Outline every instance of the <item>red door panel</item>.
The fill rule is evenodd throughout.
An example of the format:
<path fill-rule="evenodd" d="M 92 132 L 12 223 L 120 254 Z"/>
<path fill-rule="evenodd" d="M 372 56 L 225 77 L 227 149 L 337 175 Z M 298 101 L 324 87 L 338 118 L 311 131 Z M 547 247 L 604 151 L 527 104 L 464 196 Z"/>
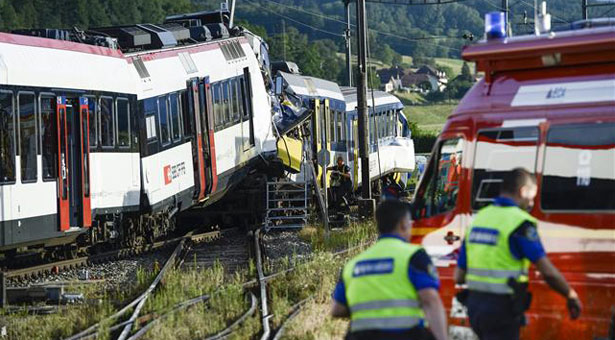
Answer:
<path fill-rule="evenodd" d="M 70 227 L 68 184 L 70 175 L 68 169 L 68 144 L 67 133 L 66 110 L 66 97 L 61 96 L 57 97 L 56 114 L 58 144 L 58 218 L 60 231 L 68 230 Z"/>

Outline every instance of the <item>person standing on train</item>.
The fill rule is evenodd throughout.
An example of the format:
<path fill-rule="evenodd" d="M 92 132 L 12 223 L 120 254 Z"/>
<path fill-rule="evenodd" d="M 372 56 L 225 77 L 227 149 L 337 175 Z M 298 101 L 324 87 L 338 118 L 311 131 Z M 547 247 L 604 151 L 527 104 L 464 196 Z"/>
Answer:
<path fill-rule="evenodd" d="M 432 339 L 443 340 L 447 339 L 447 328 L 445 311 L 438 292 L 440 284 L 437 271 L 428 255 L 421 246 L 408 243 L 412 225 L 409 204 L 398 200 L 389 200 L 381 203 L 376 210 L 376 220 L 380 236 L 377 242 L 345 265 L 334 291 L 331 315 L 335 317 L 350 317 L 350 326 L 345 340 L 412 339 Z"/>
<path fill-rule="evenodd" d="M 513 170 L 504 177 L 500 194 L 493 204 L 482 209 L 475 216 L 468 234 L 461 246 L 457 266 L 455 270 L 455 281 L 459 284 L 467 283 L 467 289 L 458 294 L 458 299 L 467 307 L 471 327 L 481 340 L 506 340 L 519 339 L 520 327 L 525 324 L 524 311 L 528 309 L 531 302 L 531 295 L 528 291 L 528 273 L 531 261 L 550 287 L 567 299 L 567 308 L 572 319 L 579 318 L 582 306 L 577 294 L 547 257 L 537 232 L 537 220 L 527 212 L 532 209 L 537 190 L 536 177 L 524 169 L 519 168 Z"/>

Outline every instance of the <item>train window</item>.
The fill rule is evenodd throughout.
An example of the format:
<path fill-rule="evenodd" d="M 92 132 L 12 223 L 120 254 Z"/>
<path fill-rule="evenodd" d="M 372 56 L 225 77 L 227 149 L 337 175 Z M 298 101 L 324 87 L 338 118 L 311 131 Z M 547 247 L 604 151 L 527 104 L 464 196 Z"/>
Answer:
<path fill-rule="evenodd" d="M 118 98 L 116 103 L 117 105 L 118 144 L 122 148 L 130 147 L 130 126 L 129 103 L 127 99 L 123 98 Z"/>
<path fill-rule="evenodd" d="M 223 99 L 224 117 L 224 121 L 225 125 L 230 124 L 228 125 L 232 124 L 231 108 L 230 97 L 230 83 L 229 81 L 225 81 L 222 83 Z"/>
<path fill-rule="evenodd" d="M 100 97 L 100 134 L 101 136 L 100 140 L 103 147 L 112 147 L 115 145 L 114 132 L 114 126 L 113 99 L 109 97 Z"/>
<path fill-rule="evenodd" d="M 90 160 L 88 156 L 89 154 L 89 120 L 88 107 L 83 107 L 85 108 L 80 108 L 81 112 L 81 117 L 84 117 L 81 121 L 81 135 L 83 139 L 82 146 L 86 146 L 81 148 L 81 154 L 83 165 L 83 192 L 84 196 L 89 197 L 90 195 L 90 181 L 89 177 L 90 171 Z"/>
<path fill-rule="evenodd" d="M 541 193 L 541 206 L 543 210 L 572 211 L 615 211 L 615 205 L 615 142 L 615 123 L 603 123 L 599 124 L 580 124 L 557 126 L 550 127 L 547 138 Z"/>
<path fill-rule="evenodd" d="M 13 96 L 12 92 L 6 91 L 0 91 L 0 182 L 5 183 L 15 182 L 15 129 L 13 112 L 14 112 Z"/>
<path fill-rule="evenodd" d="M 472 191 L 472 207 L 477 210 L 491 203 L 499 194 L 502 177 L 505 173 L 515 168 L 522 167 L 533 173 L 535 172 L 536 157 L 539 132 L 538 127 L 519 127 L 513 128 L 481 131 L 478 135 L 474 163 Z"/>
<path fill-rule="evenodd" d="M 217 83 L 212 85 L 212 89 L 213 93 L 214 101 L 213 105 L 214 109 L 215 128 L 218 130 L 223 126 L 223 117 L 221 101 L 221 96 L 220 87 L 221 89 L 220 83 Z"/>
<path fill-rule="evenodd" d="M 37 140 L 36 136 L 35 95 L 32 93 L 18 93 L 19 113 L 19 153 L 21 162 L 21 182 L 36 181 L 37 177 Z"/>
<path fill-rule="evenodd" d="M 166 145 L 170 143 L 170 132 L 168 112 L 168 105 L 166 96 L 162 96 L 158 98 L 158 119 L 160 127 L 160 141 L 162 145 Z"/>
<path fill-rule="evenodd" d="M 233 119 L 234 123 L 239 123 L 241 119 L 241 113 L 240 104 L 241 100 L 239 88 L 238 83 L 238 79 L 236 78 L 232 80 L 232 86 L 233 108 Z"/>
<path fill-rule="evenodd" d="M 97 102 L 96 97 L 90 96 L 85 96 L 88 100 L 88 105 L 89 127 L 89 144 L 91 149 L 95 149 L 98 145 L 97 132 L 98 126 L 98 122 L 96 118 L 97 116 Z"/>
<path fill-rule="evenodd" d="M 172 136 L 173 140 L 175 141 L 179 140 L 181 136 L 180 127 L 180 116 L 179 107 L 178 94 L 174 93 L 169 95 L 169 108 L 171 120 L 171 124 Z"/>
<path fill-rule="evenodd" d="M 246 94 L 246 90 L 245 86 L 246 86 L 245 80 L 242 76 L 239 79 L 239 88 L 241 100 L 241 111 L 243 115 L 244 120 L 248 118 L 249 116 L 249 111 L 248 106 L 247 104 L 249 99 Z"/>
<path fill-rule="evenodd" d="M 336 142 L 338 143 L 342 142 L 343 138 L 343 134 L 342 130 L 343 122 L 342 113 L 340 112 L 336 112 L 336 131 L 335 135 L 336 137 Z"/>
<path fill-rule="evenodd" d="M 437 170 L 433 176 L 426 175 L 427 182 L 424 189 L 420 188 L 417 194 L 417 201 L 421 217 L 428 217 L 443 213 L 452 210 L 455 206 L 459 190 L 459 183 L 461 172 L 462 156 L 464 140 L 460 138 L 451 138 L 440 143 L 437 153 L 436 158 L 432 160 L 431 168 L 435 167 Z"/>
<path fill-rule="evenodd" d="M 56 110 L 56 97 L 54 96 L 41 95 L 40 100 L 40 131 L 41 143 L 42 165 L 42 174 L 43 180 L 57 179 L 57 138 L 56 129 L 57 123 L 55 118 Z M 94 124 L 94 122 L 90 122 L 90 124 Z"/>
<path fill-rule="evenodd" d="M 342 112 L 341 113 L 341 137 L 340 142 L 345 143 L 347 139 L 347 120 L 346 112 L 344 111 Z"/>
<path fill-rule="evenodd" d="M 153 140 L 157 137 L 156 119 L 157 107 L 157 98 L 148 98 L 143 101 L 144 105 L 145 120 L 146 126 L 146 136 L 148 141 Z"/>
<path fill-rule="evenodd" d="M 369 123 L 368 123 L 369 141 L 371 143 L 373 143 L 374 138 L 373 134 L 374 134 L 374 119 L 373 115 L 369 115 L 368 118 L 367 117 Z"/>

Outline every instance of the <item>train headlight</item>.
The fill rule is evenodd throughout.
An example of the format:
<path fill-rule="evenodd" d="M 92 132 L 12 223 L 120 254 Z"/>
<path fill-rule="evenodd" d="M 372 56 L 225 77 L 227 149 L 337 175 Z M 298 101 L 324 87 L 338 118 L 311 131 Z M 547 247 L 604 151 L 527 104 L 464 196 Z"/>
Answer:
<path fill-rule="evenodd" d="M 487 40 L 505 38 L 507 34 L 507 29 L 506 17 L 504 12 L 490 12 L 485 15 L 485 31 Z"/>

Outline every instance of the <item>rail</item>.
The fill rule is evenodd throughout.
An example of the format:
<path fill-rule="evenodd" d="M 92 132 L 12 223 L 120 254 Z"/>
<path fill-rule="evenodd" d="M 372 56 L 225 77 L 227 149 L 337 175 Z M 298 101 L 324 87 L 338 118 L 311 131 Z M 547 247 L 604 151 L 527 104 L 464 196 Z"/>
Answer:
<path fill-rule="evenodd" d="M 99 335 L 97 330 L 102 322 L 107 322 L 115 320 L 124 315 L 134 307 L 135 309 L 129 320 L 123 322 L 110 328 L 110 331 L 115 331 L 124 326 L 119 339 L 125 339 L 134 325 L 138 321 L 138 316 L 149 295 L 153 292 L 169 268 L 176 265 L 179 254 L 183 251 L 187 241 L 200 241 L 212 239 L 220 236 L 220 231 L 216 231 L 199 234 L 194 235 L 192 230 L 184 236 L 176 239 L 179 243 L 172 254 L 167 260 L 165 264 L 147 290 L 117 312 L 101 321 L 70 337 L 64 340 L 93 339 Z"/>
<path fill-rule="evenodd" d="M 261 255 L 259 238 L 260 234 L 260 229 L 258 229 L 258 236 L 255 231 L 255 245 L 257 250 L 257 272 L 260 264 L 260 271 L 258 278 L 246 281 L 242 284 L 242 288 L 246 290 L 256 288 L 257 286 L 262 287 L 260 291 L 261 309 L 262 317 L 261 322 L 269 324 L 268 306 L 267 304 L 266 283 L 293 271 L 303 264 L 307 263 L 311 258 L 304 259 L 291 267 L 265 276 L 262 267 L 262 256 L 259 262 L 258 257 Z M 181 310 L 187 309 L 197 304 L 209 302 L 212 296 L 228 288 L 223 287 L 211 292 L 178 303 L 170 310 L 161 315 L 157 315 L 153 312 L 135 319 L 132 324 L 140 324 L 149 321 L 127 340 L 136 340 L 141 338 L 156 325 L 173 314 Z M 251 307 L 237 319 L 231 323 L 228 327 L 212 336 L 205 338 L 208 340 L 225 338 L 231 335 L 235 329 L 245 321 L 250 316 L 254 314 L 256 308 L 257 298 L 254 294 L 249 292 L 251 299 Z M 279 338 L 283 333 L 287 323 L 289 322 L 299 314 L 303 305 L 312 297 L 309 297 L 291 307 L 291 314 L 285 319 L 284 324 L 275 332 L 273 339 Z M 365 247 L 374 241 L 369 239 L 369 241 L 335 252 L 332 255 L 337 257 Z M 128 320 L 109 328 L 109 331 L 114 332 L 131 322 Z M 97 333 L 93 333 L 83 337 L 72 337 L 66 340 L 85 339 L 89 339 L 97 337 Z M 260 339 L 269 339 L 272 337 L 270 326 L 267 332 L 263 326 L 263 334 Z M 264 310 L 263 305 L 262 301 L 266 301 Z"/>

